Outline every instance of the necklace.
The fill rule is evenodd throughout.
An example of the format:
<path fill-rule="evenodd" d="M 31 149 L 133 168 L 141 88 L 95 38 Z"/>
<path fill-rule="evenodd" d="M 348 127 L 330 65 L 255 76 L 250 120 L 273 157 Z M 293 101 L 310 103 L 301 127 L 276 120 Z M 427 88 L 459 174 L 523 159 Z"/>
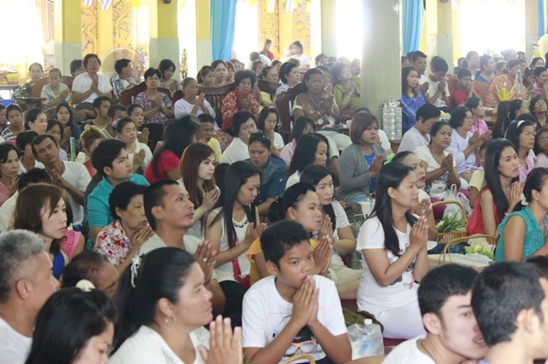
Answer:
<path fill-rule="evenodd" d="M 233 225 L 237 228 L 241 228 L 245 227 L 248 222 L 247 215 L 244 215 L 244 218 L 242 222 L 236 222 L 233 218 Z"/>

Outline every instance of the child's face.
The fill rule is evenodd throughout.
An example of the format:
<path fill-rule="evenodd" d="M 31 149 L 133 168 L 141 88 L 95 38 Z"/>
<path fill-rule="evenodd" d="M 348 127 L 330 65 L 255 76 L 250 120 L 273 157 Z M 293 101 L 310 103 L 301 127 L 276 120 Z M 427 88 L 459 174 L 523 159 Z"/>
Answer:
<path fill-rule="evenodd" d="M 433 76 L 434 80 L 438 82 L 439 82 L 446 78 L 445 77 L 447 72 L 441 71 L 433 70 Z"/>
<path fill-rule="evenodd" d="M 466 76 L 460 79 L 459 78 L 458 84 L 460 88 L 468 91 L 470 90 L 472 83 L 471 77 L 470 76 Z"/>
<path fill-rule="evenodd" d="M 11 126 L 20 126 L 22 123 L 22 113 L 17 110 L 13 110 L 9 113 L 8 117 L 8 121 L 9 121 Z"/>
<path fill-rule="evenodd" d="M 285 252 L 284 256 L 280 259 L 277 279 L 285 285 L 297 290 L 301 287 L 305 280 L 309 275 L 313 274 L 314 264 L 313 254 L 309 242 L 305 240 Z"/>
<path fill-rule="evenodd" d="M 214 72 L 208 72 L 208 73 L 203 79 L 203 84 L 208 85 L 213 85 L 214 80 L 215 76 L 214 77 Z"/>
<path fill-rule="evenodd" d="M 50 73 L 49 77 L 49 81 L 50 85 L 54 88 L 56 88 L 59 86 L 61 79 L 60 75 L 57 73 Z"/>
<path fill-rule="evenodd" d="M 66 125 L 70 120 L 70 114 L 67 108 L 65 107 L 60 107 L 57 113 L 57 119 L 62 125 Z"/>

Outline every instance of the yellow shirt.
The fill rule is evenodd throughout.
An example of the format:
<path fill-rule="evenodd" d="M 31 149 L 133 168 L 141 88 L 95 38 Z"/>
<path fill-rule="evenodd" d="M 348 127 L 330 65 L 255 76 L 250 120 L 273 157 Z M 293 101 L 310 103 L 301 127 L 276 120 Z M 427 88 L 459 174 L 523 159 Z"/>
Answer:
<path fill-rule="evenodd" d="M 262 277 L 256 264 L 254 258 L 254 256 L 258 254 L 262 254 L 262 249 L 260 239 L 261 238 L 257 238 L 252 244 L 248 250 L 246 254 L 247 259 L 250 261 L 250 273 L 251 285 L 252 285 L 264 277 Z M 319 245 L 319 241 L 314 239 L 310 239 L 309 241 L 311 245 L 312 251 Z"/>
<path fill-rule="evenodd" d="M 222 153 L 219 141 L 215 138 L 212 137 L 207 143 L 214 151 L 215 155 L 215 162 L 218 163 L 220 162 L 222 155 Z"/>

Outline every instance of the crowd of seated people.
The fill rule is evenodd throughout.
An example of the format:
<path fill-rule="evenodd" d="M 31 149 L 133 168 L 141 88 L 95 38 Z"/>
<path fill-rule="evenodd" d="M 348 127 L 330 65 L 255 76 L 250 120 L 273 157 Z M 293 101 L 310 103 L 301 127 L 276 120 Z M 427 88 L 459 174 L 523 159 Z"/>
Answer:
<path fill-rule="evenodd" d="M 548 72 L 541 57 L 528 62 L 506 50 L 503 71 L 497 71 L 495 57 L 469 52 L 453 76 L 445 59 L 415 51 L 402 58 L 401 96 L 403 139 L 391 146 L 376 115 L 364 107 L 359 61 L 318 55 L 313 64 L 298 41 L 291 44 L 285 57 L 276 61 L 268 40 L 261 51 L 250 54 L 249 62 L 217 60 L 201 68 L 196 78 L 179 78 L 175 62 L 165 59 L 136 80 L 131 59 L 117 59 L 112 80 L 100 73 L 101 60 L 93 53 L 71 63 L 72 87 L 64 83 L 60 69 L 52 68 L 41 92 L 42 106 L 28 109 L 24 103 L 0 107 L 1 140 L 0 149 L 0 334 L 0 363 L 75 363 L 90 357 L 113 363 L 275 363 L 306 353 L 319 363 L 347 363 L 353 356 L 341 302 L 354 301 L 354 309 L 381 322 L 385 339 L 407 340 L 387 357 L 385 363 L 441 363 L 441 357 L 457 364 L 469 359 L 500 363 L 506 348 L 490 326 L 504 320 L 523 357 L 548 358 L 548 351 L 532 337 L 548 334 L 534 324 L 540 320 L 538 292 L 548 293 L 548 282 L 539 269 L 547 255 L 548 173 Z M 495 265 L 480 273 L 451 264 L 430 272 L 427 241 L 439 239 L 436 223 L 440 220 L 430 205 L 456 190 L 469 197 L 470 217 L 467 232 L 496 237 Z M 526 287 L 532 298 L 518 302 L 526 317 L 491 310 L 493 295 L 511 292 L 517 279 L 529 279 Z M 361 205 L 375 201 L 358 231 L 351 228 Z M 29 82 L 36 83 L 44 77 L 43 66 L 34 63 L 29 69 Z M 385 357 L 356 359 L 355 364 L 382 363 Z M 352 253 L 361 258 L 361 269 L 352 266 Z M 492 281 L 507 275 L 506 288 Z M 529 259 L 531 263 L 501 263 Z M 462 327 L 453 321 L 463 316 Z M 488 320 L 486 310 L 497 319 Z"/>

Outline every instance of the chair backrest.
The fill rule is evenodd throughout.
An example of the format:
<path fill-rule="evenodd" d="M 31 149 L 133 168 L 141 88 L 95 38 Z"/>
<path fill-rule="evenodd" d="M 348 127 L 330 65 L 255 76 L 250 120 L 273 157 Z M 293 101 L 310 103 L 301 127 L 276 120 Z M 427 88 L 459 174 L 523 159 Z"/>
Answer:
<path fill-rule="evenodd" d="M 130 88 L 124 89 L 124 90 L 120 92 L 119 97 L 120 104 L 126 107 L 133 103 L 134 98 L 140 93 L 146 90 L 147 88 L 146 84 L 145 82 L 141 82 L 141 83 Z"/>
<path fill-rule="evenodd" d="M 304 88 L 304 83 L 299 83 L 294 87 L 285 92 L 280 93 L 277 97 L 275 101 L 276 108 L 278 112 L 280 120 L 281 125 L 280 130 L 286 132 L 291 132 L 292 113 L 290 109 L 293 102 L 298 95 L 303 92 Z"/>
<path fill-rule="evenodd" d="M 184 94 L 182 90 L 176 90 L 176 91 L 172 93 L 172 95 L 173 103 L 174 103 L 179 100 L 183 98 Z"/>
<path fill-rule="evenodd" d="M 49 83 L 49 78 L 45 77 L 35 82 L 30 85 L 31 97 L 39 98 L 41 95 L 42 90 L 45 85 Z M 70 91 L 72 88 L 73 77 L 69 76 L 63 76 L 61 82 L 67 85 Z"/>
<path fill-rule="evenodd" d="M 280 83 L 273 82 L 266 80 L 262 79 L 258 79 L 258 86 L 260 91 L 263 92 L 270 94 L 270 97 L 272 101 L 275 99 L 275 95 L 276 91 L 281 85 Z"/>
<path fill-rule="evenodd" d="M 214 87 L 200 87 L 199 92 L 204 94 L 206 100 L 210 103 L 216 114 L 216 121 L 220 128 L 222 125 L 222 102 L 224 98 L 229 92 L 233 91 L 236 87 L 235 83 L 231 83 L 222 86 Z"/>

